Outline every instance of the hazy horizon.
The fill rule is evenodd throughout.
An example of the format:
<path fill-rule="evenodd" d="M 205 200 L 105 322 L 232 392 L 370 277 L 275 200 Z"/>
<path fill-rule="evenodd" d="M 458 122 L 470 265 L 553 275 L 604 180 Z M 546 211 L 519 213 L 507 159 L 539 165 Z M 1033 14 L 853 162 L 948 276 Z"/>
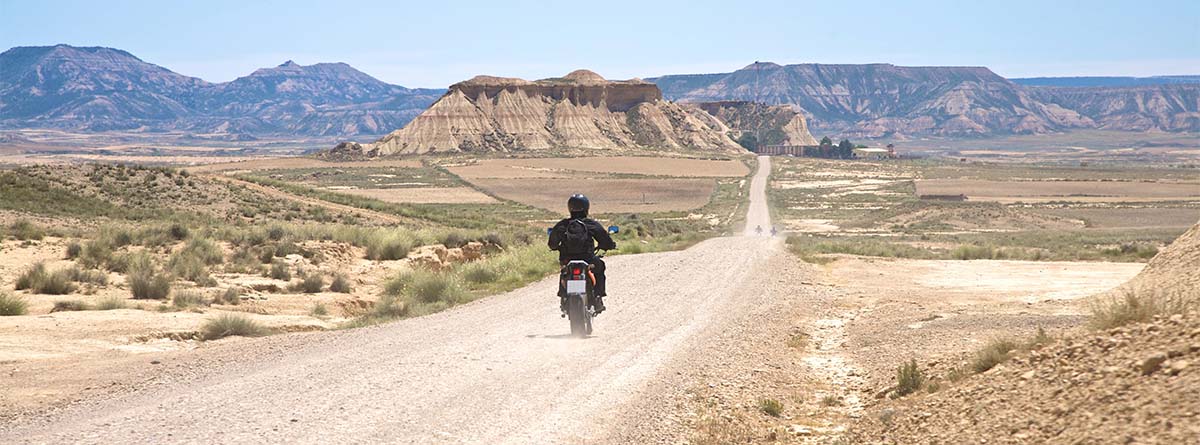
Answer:
<path fill-rule="evenodd" d="M 1007 78 L 1035 77 L 1200 75 L 1200 4 L 1179 1 L 1141 2 L 1093 2 L 1047 5 L 1025 0 L 996 6 L 927 1 L 902 6 L 884 2 L 861 2 L 854 6 L 763 1 L 731 8 L 711 1 L 680 4 L 613 2 L 602 6 L 517 2 L 507 5 L 461 2 L 449 7 L 367 1 L 352 6 L 290 2 L 178 4 L 165 9 L 156 2 L 131 1 L 115 6 L 73 1 L 55 2 L 8 1 L 0 5 L 0 47 L 68 45 L 110 47 L 125 50 L 150 63 L 212 82 L 223 82 L 292 60 L 303 65 L 341 61 L 390 84 L 438 89 L 479 74 L 533 79 L 558 76 L 583 67 L 612 79 L 734 71 L 757 60 L 785 65 L 799 63 L 887 63 L 905 66 L 984 66 Z"/>

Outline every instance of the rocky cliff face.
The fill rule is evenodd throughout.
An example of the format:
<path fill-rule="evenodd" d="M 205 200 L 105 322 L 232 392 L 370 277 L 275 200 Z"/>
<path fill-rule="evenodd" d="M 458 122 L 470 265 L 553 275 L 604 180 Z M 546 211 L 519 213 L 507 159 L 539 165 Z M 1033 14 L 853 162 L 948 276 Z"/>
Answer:
<path fill-rule="evenodd" d="M 109 48 L 82 48 L 60 45 L 52 47 L 17 47 L 0 54 L 0 127 L 52 127 L 91 131 L 116 129 L 183 130 L 204 133 L 334 135 L 383 134 L 408 122 L 445 91 L 412 89 L 384 83 L 341 63 L 302 66 L 290 61 L 274 68 L 265 68 L 227 83 L 211 84 L 143 61 L 126 52 Z"/>
<path fill-rule="evenodd" d="M 1094 125 L 1089 119 L 1056 104 L 1039 102 L 1023 89 L 983 67 L 900 67 L 888 64 L 854 65 L 806 64 L 782 66 L 769 63 L 757 63 L 729 74 L 668 76 L 650 80 L 663 87 L 664 95 L 669 99 L 693 102 L 724 100 L 746 100 L 798 106 L 815 130 L 846 135 L 874 137 L 889 135 L 927 134 L 948 135 L 982 135 L 994 133 L 1042 133 L 1064 128 Z"/>
<path fill-rule="evenodd" d="M 817 145 L 818 141 L 810 134 L 804 117 L 790 106 L 782 105 L 769 106 L 761 103 L 742 101 L 721 101 L 696 104 L 700 109 L 715 117 L 727 126 L 739 137 L 743 134 L 754 134 L 758 145 L 801 145 L 808 146 Z"/>
<path fill-rule="evenodd" d="M 1160 130 L 1165 131 L 1200 131 L 1200 83 L 1177 83 L 1115 87 L 1030 87 L 1031 94 L 1041 101 L 1077 111 L 1103 129 L 1134 131 Z"/>
<path fill-rule="evenodd" d="M 740 149 L 726 134 L 729 129 L 700 109 L 683 107 L 661 99 L 661 93 L 655 85 L 638 80 L 608 81 L 591 71 L 579 70 L 560 78 L 529 81 L 518 79 L 481 76 L 451 86 L 449 92 L 406 126 L 373 143 L 361 146 L 362 152 L 368 155 L 412 154 L 452 151 L 494 151 L 539 150 L 559 147 L 604 149 L 645 148 L 688 149 L 725 151 Z"/>

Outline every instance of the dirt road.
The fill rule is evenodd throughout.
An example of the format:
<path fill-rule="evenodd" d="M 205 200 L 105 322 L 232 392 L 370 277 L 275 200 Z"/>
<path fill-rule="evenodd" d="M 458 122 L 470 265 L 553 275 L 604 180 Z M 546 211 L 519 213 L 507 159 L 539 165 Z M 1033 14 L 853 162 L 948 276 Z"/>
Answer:
<path fill-rule="evenodd" d="M 778 241 L 763 235 L 712 239 L 685 251 L 610 258 L 610 310 L 598 318 L 593 338 L 569 339 L 567 322 L 559 317 L 553 279 L 437 314 L 364 329 L 309 335 L 242 340 L 229 347 L 229 359 L 201 370 L 182 365 L 179 381 L 147 386 L 128 395 L 101 400 L 87 400 L 47 416 L 0 427 L 0 443 L 284 443 L 604 443 L 643 425 L 619 415 L 623 408 L 655 399 L 653 380 L 698 358 L 679 356 L 718 335 L 712 327 L 747 317 L 764 297 L 771 267 L 783 254 Z M 747 227 L 770 226 L 764 195 L 770 160 L 763 157 L 753 181 Z"/>

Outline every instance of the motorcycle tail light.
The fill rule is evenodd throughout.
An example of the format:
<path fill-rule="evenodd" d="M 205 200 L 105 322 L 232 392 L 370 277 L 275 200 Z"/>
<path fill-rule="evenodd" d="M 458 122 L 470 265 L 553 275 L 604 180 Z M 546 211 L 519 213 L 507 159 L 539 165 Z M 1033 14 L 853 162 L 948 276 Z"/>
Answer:
<path fill-rule="evenodd" d="M 576 268 L 572 270 L 572 274 L 575 275 L 580 275 L 582 272 L 582 270 L 578 268 Z"/>

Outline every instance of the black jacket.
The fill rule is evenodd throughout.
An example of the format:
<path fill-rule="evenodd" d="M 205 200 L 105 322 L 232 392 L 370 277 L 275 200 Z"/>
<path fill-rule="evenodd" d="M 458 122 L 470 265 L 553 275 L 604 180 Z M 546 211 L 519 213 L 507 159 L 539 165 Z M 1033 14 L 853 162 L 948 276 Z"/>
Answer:
<path fill-rule="evenodd" d="M 567 225 L 573 218 L 567 218 L 558 222 L 550 232 L 548 245 L 551 250 L 559 251 L 559 257 L 560 261 L 569 260 L 579 260 L 590 259 L 593 255 L 591 249 L 583 256 L 577 254 L 573 257 L 566 252 L 560 249 L 564 240 Z M 606 228 L 596 221 L 590 218 L 582 218 L 581 220 L 587 228 L 592 240 L 599 245 L 594 244 L 593 248 L 597 247 L 604 250 L 611 250 L 617 247 Z"/>

